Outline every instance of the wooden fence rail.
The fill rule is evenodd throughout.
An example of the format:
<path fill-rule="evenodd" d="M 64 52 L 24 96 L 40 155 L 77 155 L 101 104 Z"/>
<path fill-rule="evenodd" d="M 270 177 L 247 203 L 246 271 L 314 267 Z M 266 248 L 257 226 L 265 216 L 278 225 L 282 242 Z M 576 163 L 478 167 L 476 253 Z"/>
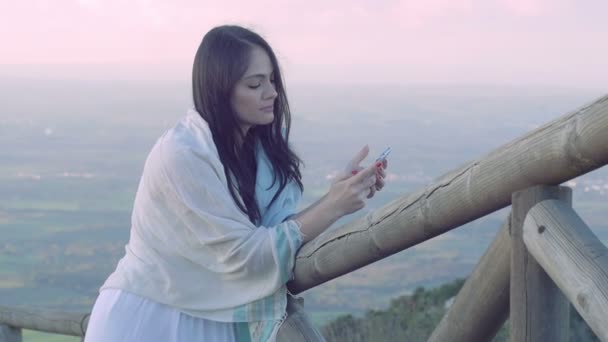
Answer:
<path fill-rule="evenodd" d="M 21 336 L 21 332 L 13 331 L 7 327 L 16 327 L 20 329 L 27 329 L 58 334 L 76 336 L 83 336 L 89 319 L 89 313 L 73 313 L 53 311 L 0 306 L 0 327 L 4 325 L 5 337 L 4 337 L 7 342 L 17 341 L 17 335 Z M 0 342 L 4 342 L 2 334 L 0 332 Z M 12 336 L 10 339 L 5 336 Z"/>
<path fill-rule="evenodd" d="M 543 126 L 471 163 L 448 173 L 427 187 L 407 196 L 402 197 L 357 220 L 327 231 L 302 247 L 296 258 L 295 279 L 287 285 L 294 294 L 301 292 L 367 265 L 509 205 L 512 193 L 536 185 L 557 185 L 608 164 L 608 96 L 604 96 L 593 103 Z"/>
<path fill-rule="evenodd" d="M 535 205 L 530 211 L 525 221 L 523 236 L 525 244 L 528 250 L 565 295 L 601 341 L 608 341 L 608 249 L 595 235 L 571 207 L 560 201 L 552 200 L 545 200 Z"/>
<path fill-rule="evenodd" d="M 574 306 L 601 341 L 608 341 L 608 249 L 593 233 L 571 207 L 572 193 L 570 188 L 554 186 L 536 186 L 513 193 L 512 199 L 512 211 L 509 222 L 503 226 L 490 246 L 427 342 L 491 341 L 509 312 L 511 324 L 510 341 L 551 342 L 566 342 L 570 340 L 570 302 Z"/>

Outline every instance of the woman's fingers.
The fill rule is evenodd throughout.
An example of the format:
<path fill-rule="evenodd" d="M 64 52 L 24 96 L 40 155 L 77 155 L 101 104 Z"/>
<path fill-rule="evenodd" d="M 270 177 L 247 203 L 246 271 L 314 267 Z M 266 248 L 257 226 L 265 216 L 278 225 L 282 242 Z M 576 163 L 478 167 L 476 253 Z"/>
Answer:
<path fill-rule="evenodd" d="M 357 167 L 367 156 L 369 152 L 369 146 L 365 145 L 353 158 L 348 164 L 352 167 Z"/>
<path fill-rule="evenodd" d="M 373 186 L 369 188 L 369 192 L 367 196 L 368 199 L 370 199 L 375 195 L 376 189 L 375 191 L 375 186 Z"/>
<path fill-rule="evenodd" d="M 367 157 L 369 151 L 369 146 L 365 145 L 346 165 L 344 171 L 335 179 L 338 181 L 346 179 L 358 174 L 364 168 L 358 165 Z"/>
<path fill-rule="evenodd" d="M 379 191 L 384 187 L 385 183 L 384 179 L 386 176 L 386 171 L 384 171 L 387 167 L 388 163 L 385 158 L 378 167 L 378 163 L 373 164 L 366 168 L 358 166 L 355 170 L 352 171 L 353 181 L 356 184 L 364 186 L 361 190 L 368 189 L 368 193 L 366 197 L 369 199 L 373 197 L 377 191 Z"/>
<path fill-rule="evenodd" d="M 385 183 L 384 178 L 378 174 L 376 177 L 376 179 L 375 183 L 371 188 L 375 190 L 375 192 L 379 191 L 384 187 Z"/>
<path fill-rule="evenodd" d="M 362 183 L 368 180 L 370 176 L 374 176 L 375 177 L 376 170 L 377 168 L 375 164 L 372 164 L 366 168 L 362 168 L 353 178 L 354 183 Z"/>
<path fill-rule="evenodd" d="M 384 187 L 385 183 L 383 179 L 379 179 L 376 181 L 375 188 L 378 192 L 379 191 Z"/>
<path fill-rule="evenodd" d="M 376 177 L 376 181 L 373 187 L 374 187 L 376 191 L 377 191 L 381 190 L 384 186 L 384 179 L 386 176 L 386 172 L 384 171 L 384 167 L 386 164 L 386 160 L 384 160 L 384 161 L 381 168 L 380 166 L 377 171 Z"/>
<path fill-rule="evenodd" d="M 376 166 L 373 164 L 368 167 L 363 169 L 356 175 L 351 178 L 352 183 L 355 191 L 360 193 L 370 188 L 375 185 L 376 179 Z"/>
<path fill-rule="evenodd" d="M 364 169 L 364 168 L 360 166 L 355 166 L 357 167 L 354 167 L 349 176 L 355 175 L 359 173 L 360 171 Z"/>
<path fill-rule="evenodd" d="M 380 168 L 378 168 L 378 173 L 380 177 L 385 178 L 386 176 L 386 171 L 385 173 L 384 169 Z"/>
<path fill-rule="evenodd" d="M 350 167 L 347 167 L 348 171 L 343 171 L 338 173 L 332 181 L 332 184 L 341 181 L 348 179 L 357 174 L 364 168 L 360 166 L 352 167 L 348 166 Z"/>

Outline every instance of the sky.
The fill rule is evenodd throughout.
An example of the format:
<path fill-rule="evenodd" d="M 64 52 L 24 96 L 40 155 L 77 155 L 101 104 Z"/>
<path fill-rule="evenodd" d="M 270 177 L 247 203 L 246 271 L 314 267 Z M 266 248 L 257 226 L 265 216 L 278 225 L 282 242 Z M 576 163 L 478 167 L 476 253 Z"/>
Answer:
<path fill-rule="evenodd" d="M 0 77 L 31 77 L 155 79 L 188 79 L 194 54 L 204 34 L 212 27 L 223 24 L 240 24 L 263 35 L 275 49 L 288 80 L 313 83 L 486 83 L 516 85 L 540 85 L 602 89 L 608 83 L 608 19 L 608 1 L 602 0 L 296 0 L 219 1 L 187 0 L 0 0 Z"/>

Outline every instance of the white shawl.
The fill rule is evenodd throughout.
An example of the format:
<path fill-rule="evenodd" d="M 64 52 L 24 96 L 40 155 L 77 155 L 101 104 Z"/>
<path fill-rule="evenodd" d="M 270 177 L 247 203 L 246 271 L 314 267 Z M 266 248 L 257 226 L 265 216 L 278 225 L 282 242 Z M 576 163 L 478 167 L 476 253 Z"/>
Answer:
<path fill-rule="evenodd" d="M 263 153 L 258 153 L 258 175 L 256 191 L 265 226 L 256 227 L 238 207 L 229 193 L 223 166 L 221 162 L 208 125 L 196 111 L 190 110 L 188 114 L 158 140 L 147 158 L 133 208 L 131 233 L 125 256 L 120 260 L 114 273 L 109 276 L 102 288 L 119 288 L 171 306 L 192 315 L 212 320 L 228 322 L 250 322 L 268 320 L 278 321 L 284 318 L 286 302 L 286 282 L 292 277 L 295 255 L 302 242 L 299 222 L 284 219 L 295 212 L 301 193 L 294 183 L 290 182 L 272 207 L 266 211 L 266 206 L 278 188 L 278 182 L 271 191 L 266 191 L 272 180 L 271 169 Z"/>

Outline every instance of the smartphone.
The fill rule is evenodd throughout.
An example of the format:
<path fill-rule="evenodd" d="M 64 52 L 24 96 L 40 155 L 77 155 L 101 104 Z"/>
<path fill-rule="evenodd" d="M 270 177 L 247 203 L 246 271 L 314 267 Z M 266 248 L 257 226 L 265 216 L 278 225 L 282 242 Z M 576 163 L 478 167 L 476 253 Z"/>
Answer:
<path fill-rule="evenodd" d="M 392 149 L 390 148 L 392 147 L 387 147 L 382 153 L 376 160 L 376 162 L 383 161 L 390 153 Z"/>

